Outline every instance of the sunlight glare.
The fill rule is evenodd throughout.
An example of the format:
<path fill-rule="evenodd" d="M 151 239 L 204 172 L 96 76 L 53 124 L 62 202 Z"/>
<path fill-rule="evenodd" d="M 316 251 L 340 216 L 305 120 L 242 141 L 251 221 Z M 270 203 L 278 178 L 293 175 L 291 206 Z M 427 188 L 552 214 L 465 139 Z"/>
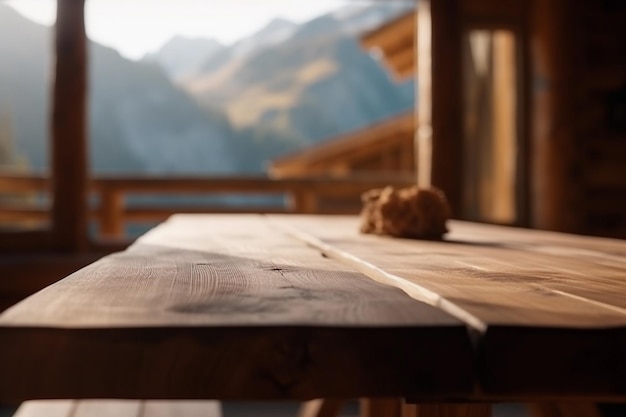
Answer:
<path fill-rule="evenodd" d="M 147 53 L 156 50 L 174 36 L 213 38 L 225 44 L 230 44 L 258 30 L 275 18 L 280 17 L 297 22 L 305 21 L 346 4 L 346 0 L 319 0 L 312 2 L 293 0 L 225 0 L 219 1 L 197 0 L 88 0 L 86 4 L 86 24 L 88 35 L 92 40 L 116 49 L 127 58 L 140 59 Z M 55 22 L 56 0 L 9 0 L 5 2 L 31 20 L 49 26 Z"/>

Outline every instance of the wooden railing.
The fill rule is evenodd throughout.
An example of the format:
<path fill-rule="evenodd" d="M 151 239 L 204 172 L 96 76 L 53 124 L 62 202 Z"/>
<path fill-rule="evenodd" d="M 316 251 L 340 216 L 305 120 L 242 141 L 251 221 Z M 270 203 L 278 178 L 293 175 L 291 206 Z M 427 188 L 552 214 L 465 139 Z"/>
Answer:
<path fill-rule="evenodd" d="M 392 185 L 398 186 L 412 184 L 415 178 L 409 174 L 394 175 L 364 175 L 336 178 L 327 177 L 276 179 L 264 177 L 203 177 L 135 176 L 95 177 L 91 183 L 90 217 L 98 224 L 99 237 L 110 238 L 124 237 L 126 224 L 134 223 L 152 223 L 162 221 L 174 213 L 240 213 L 244 212 L 263 213 L 311 213 L 328 214 L 357 213 L 360 206 L 359 194 L 369 189 Z M 51 181 L 46 176 L 18 176 L 0 175 L 0 224 L 44 224 L 49 221 L 50 204 L 45 197 Z M 220 199 L 210 202 L 199 202 L 175 204 L 162 198 L 175 196 L 272 196 L 281 197 L 259 205 L 240 203 L 236 204 L 226 199 Z M 13 194 L 39 196 L 20 203 L 3 202 L 1 197 Z M 161 198 L 159 202 L 141 203 L 136 197 L 148 195 Z"/>

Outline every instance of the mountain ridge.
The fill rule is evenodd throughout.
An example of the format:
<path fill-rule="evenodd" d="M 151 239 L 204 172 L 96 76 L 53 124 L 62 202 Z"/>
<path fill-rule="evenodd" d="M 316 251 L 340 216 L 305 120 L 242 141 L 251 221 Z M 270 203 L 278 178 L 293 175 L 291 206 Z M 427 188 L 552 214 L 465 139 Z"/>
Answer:
<path fill-rule="evenodd" d="M 289 21 L 270 22 L 269 29 L 287 28 L 292 32 L 280 42 L 260 42 L 250 51 L 237 56 L 232 46 L 217 45 L 200 67 L 200 74 L 191 72 L 180 78 L 156 59 L 127 60 L 113 49 L 89 42 L 90 70 L 90 159 L 93 173 L 146 173 L 225 174 L 237 172 L 262 173 L 267 160 L 287 152 L 374 122 L 413 106 L 413 84 L 396 85 L 374 59 L 360 47 L 353 33 L 354 25 L 335 15 L 293 26 Z M 16 151 L 26 156 L 32 169 L 43 172 L 48 167 L 48 90 L 52 58 L 50 29 L 29 21 L 7 6 L 0 5 L 0 55 L 8 63 L 0 66 L 0 110 L 6 102 L 11 105 L 14 118 Z M 366 10 L 354 11 L 351 18 L 379 20 L 389 15 L 391 9 L 381 12 Z M 209 82 L 197 91 L 188 88 L 203 77 Z M 186 43 L 188 39 L 178 38 L 171 44 Z"/>
<path fill-rule="evenodd" d="M 186 93 L 175 86 L 158 66 L 128 60 L 112 49 L 89 41 L 89 86 L 90 163 L 94 172 L 234 172 L 236 165 L 229 150 L 230 134 L 227 118 L 222 114 L 201 109 Z M 0 107 L 9 106 L 14 116 L 15 147 L 26 156 L 33 171 L 45 171 L 48 167 L 48 152 L 49 76 L 52 72 L 51 29 L 29 21 L 7 6 L 0 5 L 0 54 L 6 61 L 0 68 Z M 171 152 L 171 143 L 178 143 L 176 154 Z M 20 43 L 10 41 L 20 34 Z"/>
<path fill-rule="evenodd" d="M 364 126 L 396 113 L 407 110 L 413 106 L 414 87 L 412 82 L 396 85 L 379 63 L 360 47 L 356 35 L 409 10 L 405 2 L 356 8 L 352 6 L 319 16 L 298 26 L 289 38 L 278 44 L 267 45 L 243 56 L 236 57 L 227 50 L 210 58 L 195 75 L 181 80 L 180 85 L 201 104 L 218 103 L 237 127 L 248 127 L 260 124 L 274 126 L 277 130 L 289 130 L 303 139 L 306 144 Z"/>
<path fill-rule="evenodd" d="M 212 56 L 227 47 L 213 38 L 194 37 L 194 38 L 176 35 L 163 45 L 157 51 L 145 54 L 141 61 L 155 62 L 161 66 L 170 77 L 174 80 L 193 74 L 197 71 L 203 62 L 207 60 Z"/>

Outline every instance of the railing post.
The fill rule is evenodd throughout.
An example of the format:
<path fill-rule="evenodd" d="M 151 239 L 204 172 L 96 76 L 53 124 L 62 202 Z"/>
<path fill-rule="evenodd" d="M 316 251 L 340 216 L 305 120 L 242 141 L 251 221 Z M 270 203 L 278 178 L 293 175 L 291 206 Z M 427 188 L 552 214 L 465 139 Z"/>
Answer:
<path fill-rule="evenodd" d="M 291 195 L 290 210 L 296 213 L 301 214 L 312 214 L 318 212 L 318 201 L 317 197 L 313 191 L 307 190 L 294 190 Z"/>
<path fill-rule="evenodd" d="M 100 193 L 100 210 L 99 214 L 100 230 L 101 237 L 112 238 L 120 238 L 124 236 L 124 222 L 123 218 L 124 210 L 124 196 L 120 190 L 104 187 Z"/>

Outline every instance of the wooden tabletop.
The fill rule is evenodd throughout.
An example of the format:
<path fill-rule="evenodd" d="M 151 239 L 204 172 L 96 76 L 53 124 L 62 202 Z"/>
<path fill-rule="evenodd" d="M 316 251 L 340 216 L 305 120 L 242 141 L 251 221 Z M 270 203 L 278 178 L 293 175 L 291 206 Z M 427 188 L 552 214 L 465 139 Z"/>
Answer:
<path fill-rule="evenodd" d="M 126 251 L 108 256 L 34 295 L 0 315 L 0 401 L 39 398 L 142 398 L 305 399 L 327 397 L 399 396 L 428 399 L 535 399 L 561 397 L 626 399 L 626 242 L 451 221 L 445 242 L 409 240 L 358 234 L 358 218 L 347 216 L 176 215 L 141 238 Z"/>

